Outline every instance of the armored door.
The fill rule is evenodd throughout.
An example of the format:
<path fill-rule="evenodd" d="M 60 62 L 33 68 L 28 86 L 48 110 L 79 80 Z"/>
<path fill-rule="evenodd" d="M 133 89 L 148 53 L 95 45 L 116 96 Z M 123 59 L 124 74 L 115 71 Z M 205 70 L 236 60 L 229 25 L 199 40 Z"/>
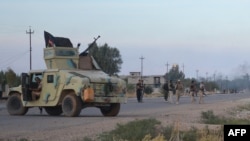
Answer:
<path fill-rule="evenodd" d="M 55 100 L 57 92 L 58 85 L 56 72 L 51 72 L 47 73 L 48 72 L 44 73 L 44 76 L 42 82 L 43 87 L 42 90 L 42 96 L 44 101 L 47 102 Z"/>

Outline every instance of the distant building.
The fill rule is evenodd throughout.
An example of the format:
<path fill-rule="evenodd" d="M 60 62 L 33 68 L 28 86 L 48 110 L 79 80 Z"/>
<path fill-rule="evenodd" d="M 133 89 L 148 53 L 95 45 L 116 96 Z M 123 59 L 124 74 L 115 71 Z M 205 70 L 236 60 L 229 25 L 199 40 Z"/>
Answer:
<path fill-rule="evenodd" d="M 153 87 L 154 88 L 159 88 L 164 84 L 165 80 L 164 75 L 146 75 L 148 76 L 143 76 L 142 78 L 145 85 L 149 85 Z M 127 83 L 130 84 L 136 84 L 141 77 L 140 72 L 130 72 L 130 75 L 122 76 L 121 77 L 121 78 L 126 79 L 127 79 Z"/>
<path fill-rule="evenodd" d="M 130 76 L 133 77 L 139 78 L 138 77 L 140 78 L 141 73 L 139 72 L 130 72 Z"/>

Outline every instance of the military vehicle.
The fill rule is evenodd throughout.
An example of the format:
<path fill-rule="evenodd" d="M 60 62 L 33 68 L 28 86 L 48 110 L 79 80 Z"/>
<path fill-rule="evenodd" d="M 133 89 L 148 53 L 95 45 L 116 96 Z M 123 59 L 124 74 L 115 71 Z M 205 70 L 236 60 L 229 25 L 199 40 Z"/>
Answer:
<path fill-rule="evenodd" d="M 32 70 L 27 73 L 21 73 L 21 86 L 10 88 L 8 95 L 7 106 L 8 113 L 11 115 L 25 115 L 28 111 L 29 108 L 36 107 L 44 108 L 48 115 L 57 116 L 62 115 L 70 117 L 79 116 L 82 109 L 89 107 L 98 107 L 103 116 L 117 116 L 120 110 L 121 103 L 126 103 L 126 86 L 124 81 L 120 78 L 108 75 L 101 70 L 93 57 L 86 52 L 90 48 L 88 48 L 83 52 L 79 54 L 79 47 L 73 47 L 69 39 L 60 37 L 56 37 L 45 31 L 45 42 L 46 48 L 44 48 L 44 58 L 47 68 L 44 70 Z M 38 85 L 35 81 L 36 76 L 41 79 L 42 88 L 40 92 L 40 96 L 35 99 L 32 98 L 32 88 L 38 87 Z M 89 47 L 95 43 L 99 36 L 94 41 Z"/>

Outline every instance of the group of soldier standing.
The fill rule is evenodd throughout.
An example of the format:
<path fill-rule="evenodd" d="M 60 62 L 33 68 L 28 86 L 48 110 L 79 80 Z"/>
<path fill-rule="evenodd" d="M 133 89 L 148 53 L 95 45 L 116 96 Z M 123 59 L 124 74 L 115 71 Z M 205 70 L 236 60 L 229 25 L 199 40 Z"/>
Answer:
<path fill-rule="evenodd" d="M 184 92 L 184 87 L 181 81 L 180 80 L 176 80 L 178 81 L 174 83 L 171 79 L 169 82 L 169 84 L 167 80 L 166 80 L 163 86 L 164 94 L 164 98 L 167 102 L 179 104 L 179 101 L 181 96 Z M 192 80 L 190 85 L 189 88 L 189 93 L 191 97 L 191 102 L 193 103 L 197 102 L 196 101 L 195 95 L 196 97 L 198 92 L 199 94 L 199 104 L 204 103 L 203 97 L 205 94 L 205 86 L 203 82 L 201 82 L 199 87 L 197 89 L 197 86 L 194 80 Z M 137 84 L 136 85 L 136 92 L 137 100 L 139 103 L 143 102 L 144 86 L 143 80 L 141 79 L 139 79 Z M 175 94 L 176 100 L 173 99 L 173 98 Z"/>
<path fill-rule="evenodd" d="M 163 86 L 164 94 L 164 99 L 169 102 L 172 103 L 180 104 L 179 103 L 180 97 L 184 91 L 184 87 L 181 81 L 179 80 L 175 83 L 171 80 L 170 80 L 168 84 L 168 81 L 166 81 Z M 189 93 L 191 97 L 191 102 L 194 103 L 196 102 L 195 96 L 198 92 L 199 94 L 199 104 L 204 103 L 203 97 L 205 94 L 205 87 L 203 82 L 201 82 L 199 87 L 198 89 L 194 80 L 192 80 L 190 85 L 189 88 Z M 175 95 L 176 95 L 176 99 L 175 102 L 174 103 L 173 97 Z"/>

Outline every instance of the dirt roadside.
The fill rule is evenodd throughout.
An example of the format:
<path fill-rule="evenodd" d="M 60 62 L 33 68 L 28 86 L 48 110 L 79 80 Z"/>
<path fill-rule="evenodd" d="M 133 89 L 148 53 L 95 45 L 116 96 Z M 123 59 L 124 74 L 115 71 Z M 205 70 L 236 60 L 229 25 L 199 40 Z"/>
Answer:
<path fill-rule="evenodd" d="M 235 101 L 231 101 L 221 102 L 217 104 L 212 103 L 198 104 L 179 105 L 173 106 L 169 108 L 161 108 L 154 111 L 148 111 L 146 114 L 144 110 L 139 114 L 146 115 L 150 115 L 145 117 L 144 116 L 132 117 L 121 117 L 105 118 L 102 120 L 95 123 L 89 124 L 87 127 L 83 125 L 77 125 L 71 126 L 67 128 L 53 129 L 52 128 L 45 131 L 33 132 L 29 132 L 21 131 L 12 136 L 13 134 L 7 132 L 3 133 L 0 133 L 0 141 L 9 140 L 7 139 L 13 140 L 17 139 L 24 138 L 31 140 L 40 141 L 50 140 L 59 141 L 70 141 L 83 139 L 84 136 L 93 138 L 102 133 L 114 129 L 117 123 L 124 124 L 131 121 L 138 119 L 150 118 L 154 118 L 162 122 L 162 126 L 164 126 L 176 123 L 180 125 L 182 129 L 186 129 L 192 127 L 197 127 L 202 128 L 206 126 L 206 125 L 200 123 L 200 116 L 202 111 L 213 110 L 215 115 L 232 116 L 250 118 L 250 114 L 240 113 L 237 115 L 231 115 L 228 111 L 238 106 L 248 104 L 250 103 L 250 98 L 248 99 L 244 99 Z M 215 128 L 219 128 L 221 125 L 212 125 L 208 127 Z"/>

